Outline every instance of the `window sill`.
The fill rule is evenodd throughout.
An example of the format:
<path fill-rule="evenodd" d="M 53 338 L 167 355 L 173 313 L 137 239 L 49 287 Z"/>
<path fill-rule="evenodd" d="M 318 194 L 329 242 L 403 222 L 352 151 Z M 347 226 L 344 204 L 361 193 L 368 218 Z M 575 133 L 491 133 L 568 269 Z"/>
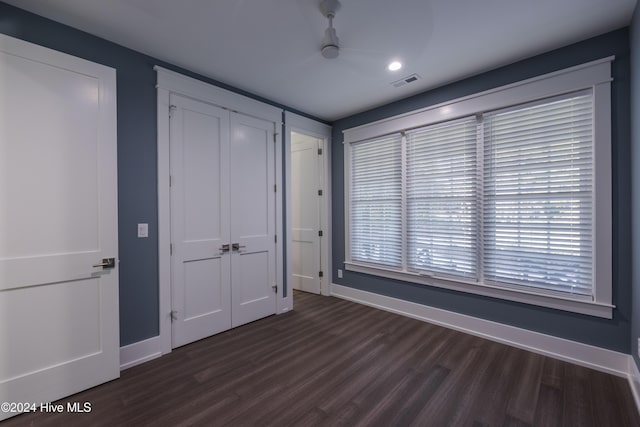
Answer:
<path fill-rule="evenodd" d="M 524 290 L 504 288 L 492 285 L 458 281 L 426 276 L 418 274 L 392 270 L 370 265 L 349 262 L 345 262 L 345 270 L 368 274 L 403 281 L 479 295 L 513 301 L 587 315 L 604 318 L 611 319 L 614 305 L 598 302 L 578 296 L 573 297 L 532 292 Z"/>

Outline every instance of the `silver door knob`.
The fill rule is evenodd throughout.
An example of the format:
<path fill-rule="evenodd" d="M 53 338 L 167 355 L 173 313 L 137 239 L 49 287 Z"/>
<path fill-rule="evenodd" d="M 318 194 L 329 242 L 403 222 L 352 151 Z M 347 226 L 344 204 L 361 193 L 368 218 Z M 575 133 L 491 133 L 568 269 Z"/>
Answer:
<path fill-rule="evenodd" d="M 103 258 L 101 262 L 92 266 L 95 268 L 102 267 L 103 269 L 107 269 L 114 268 L 115 266 L 115 258 Z"/>

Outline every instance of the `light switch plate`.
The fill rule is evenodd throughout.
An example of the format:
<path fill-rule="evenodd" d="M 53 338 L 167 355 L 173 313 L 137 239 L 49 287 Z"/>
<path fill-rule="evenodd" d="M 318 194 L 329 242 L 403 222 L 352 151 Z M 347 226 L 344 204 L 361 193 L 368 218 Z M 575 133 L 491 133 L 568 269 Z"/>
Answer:
<path fill-rule="evenodd" d="M 148 236 L 148 224 L 146 223 L 140 223 L 139 222 L 137 230 L 138 229 L 137 237 L 140 238 L 147 238 Z"/>

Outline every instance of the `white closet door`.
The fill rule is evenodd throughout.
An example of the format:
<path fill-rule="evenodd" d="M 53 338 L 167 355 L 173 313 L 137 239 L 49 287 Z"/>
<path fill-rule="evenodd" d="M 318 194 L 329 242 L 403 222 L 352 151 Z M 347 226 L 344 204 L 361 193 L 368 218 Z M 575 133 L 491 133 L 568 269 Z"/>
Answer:
<path fill-rule="evenodd" d="M 0 247 L 0 402 L 38 402 L 52 401 L 119 377 L 118 274 L 117 258 L 116 85 L 115 70 L 6 36 L 0 36 Z M 16 414 L 3 410 L 0 420 Z"/>
<path fill-rule="evenodd" d="M 321 139 L 292 131 L 291 138 L 291 171 L 292 181 L 291 185 L 292 199 L 292 288 L 300 290 L 320 294 L 320 278 L 318 274 L 321 269 L 320 262 L 320 239 L 319 235 L 320 223 L 321 197 L 317 191 L 322 188 L 320 172 L 320 157 L 318 153 L 321 142 Z"/>
<path fill-rule="evenodd" d="M 230 266 L 230 253 L 223 247 L 229 243 L 229 111 L 208 104 L 172 94 L 171 98 L 172 110 L 170 126 L 171 186 L 172 290 L 172 346 L 177 347 L 231 328 Z"/>
<path fill-rule="evenodd" d="M 232 253 L 232 325 L 235 327 L 275 313 L 276 309 L 275 287 L 276 283 L 275 204 L 275 158 L 274 123 L 235 113 L 231 113 L 230 177 L 231 193 L 230 201 L 231 221 L 231 241 L 238 246 Z"/>

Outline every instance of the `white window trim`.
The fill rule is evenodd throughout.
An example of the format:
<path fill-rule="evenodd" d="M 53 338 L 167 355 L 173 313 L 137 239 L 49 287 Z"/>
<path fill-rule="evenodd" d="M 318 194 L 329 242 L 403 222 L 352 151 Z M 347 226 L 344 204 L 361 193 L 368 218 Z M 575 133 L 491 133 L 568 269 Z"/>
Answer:
<path fill-rule="evenodd" d="M 611 135 L 611 63 L 616 57 L 606 58 L 447 102 L 349 129 L 343 131 L 344 137 L 345 231 L 346 270 L 398 280 L 541 306 L 605 318 L 612 318 L 613 311 L 612 298 L 612 254 Z M 416 274 L 363 263 L 352 262 L 350 258 L 350 187 L 351 143 L 471 115 L 490 111 L 584 89 L 592 89 L 594 101 L 594 247 L 594 289 L 593 298 L 565 295 L 550 292 L 500 287 L 489 284 Z"/>

